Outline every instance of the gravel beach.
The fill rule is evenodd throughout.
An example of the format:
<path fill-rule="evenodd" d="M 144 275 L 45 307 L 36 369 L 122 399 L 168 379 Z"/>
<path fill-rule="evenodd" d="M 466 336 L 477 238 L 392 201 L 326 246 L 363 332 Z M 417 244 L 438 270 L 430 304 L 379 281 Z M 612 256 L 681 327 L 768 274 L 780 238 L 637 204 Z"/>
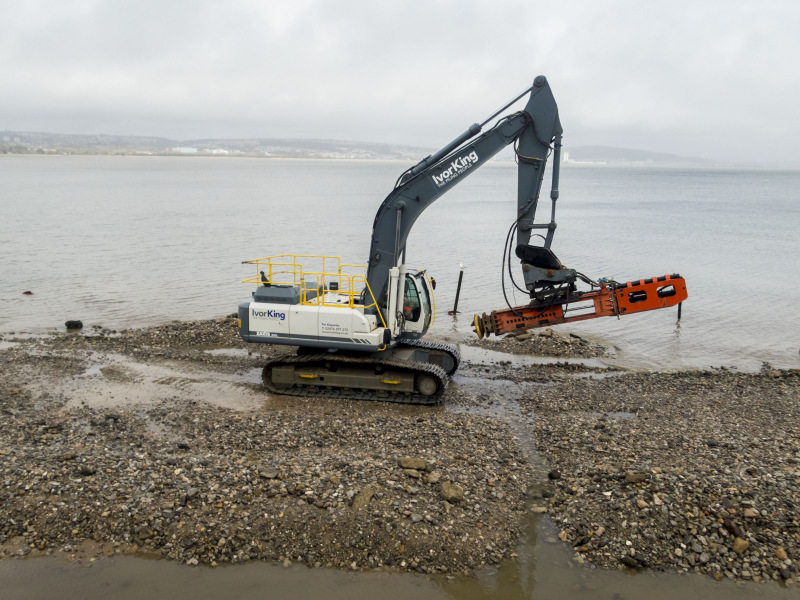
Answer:
<path fill-rule="evenodd" d="M 513 557 L 522 532 L 533 518 L 551 518 L 560 530 L 557 542 L 573 548 L 575 562 L 591 568 L 697 571 L 718 578 L 789 581 L 797 577 L 800 554 L 800 372 L 766 368 L 754 375 L 721 370 L 644 374 L 565 360 L 601 356 L 603 346 L 557 331 L 480 344 L 508 354 L 509 360 L 466 359 L 439 408 L 413 407 L 353 401 L 268 396 L 259 383 L 260 365 L 282 349 L 244 346 L 229 318 L 114 332 L 98 327 L 44 336 L 5 334 L 0 341 L 0 557 L 65 553 L 76 558 L 128 553 L 165 557 L 194 565 L 265 560 L 359 570 L 375 568 L 436 573 L 469 572 Z M 514 354 L 563 357 L 565 361 L 540 364 L 514 362 Z"/>

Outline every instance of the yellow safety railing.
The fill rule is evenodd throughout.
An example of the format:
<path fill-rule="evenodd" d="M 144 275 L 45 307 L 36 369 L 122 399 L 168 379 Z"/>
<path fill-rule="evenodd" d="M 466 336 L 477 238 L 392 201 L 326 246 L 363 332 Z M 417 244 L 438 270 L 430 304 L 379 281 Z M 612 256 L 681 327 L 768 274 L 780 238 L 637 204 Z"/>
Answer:
<path fill-rule="evenodd" d="M 340 257 L 320 255 L 290 255 L 286 254 L 249 260 L 242 263 L 255 265 L 257 276 L 243 280 L 244 283 L 283 285 L 299 285 L 301 292 L 300 304 L 345 308 L 352 308 L 357 304 L 366 308 L 377 307 L 377 302 L 364 274 L 353 274 L 346 271 L 358 270 L 366 272 L 366 265 L 342 264 Z M 356 302 L 356 298 L 360 298 L 365 288 L 373 302 L 367 306 Z M 344 295 L 347 299 L 346 303 L 326 301 L 326 294 L 337 294 L 339 300 Z M 386 327 L 381 310 L 376 310 L 384 327 Z M 330 284 L 335 281 L 339 290 L 330 290 Z M 357 289 L 356 284 L 363 284 Z"/>

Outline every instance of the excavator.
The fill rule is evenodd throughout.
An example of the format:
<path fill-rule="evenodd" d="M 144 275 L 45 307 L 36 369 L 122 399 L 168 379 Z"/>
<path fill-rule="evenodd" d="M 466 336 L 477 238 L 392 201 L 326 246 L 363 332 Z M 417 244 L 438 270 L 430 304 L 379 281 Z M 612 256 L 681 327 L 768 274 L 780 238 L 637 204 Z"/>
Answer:
<path fill-rule="evenodd" d="M 298 346 L 297 352 L 271 360 L 263 369 L 263 383 L 270 392 L 287 395 L 352 398 L 416 404 L 438 404 L 461 360 L 457 346 L 422 339 L 434 320 L 434 279 L 426 272 L 405 265 L 406 244 L 411 228 L 426 208 L 503 149 L 512 144 L 518 166 L 517 211 L 507 235 L 503 261 L 513 285 L 530 296 L 528 305 L 512 307 L 506 297 L 507 307 L 474 318 L 473 326 L 478 338 L 605 316 L 617 316 L 680 305 L 688 296 L 685 280 L 676 274 L 624 282 L 592 279 L 563 265 L 550 248 L 553 241 L 563 132 L 556 103 L 546 77 L 539 75 L 533 84 L 482 122 L 474 124 L 452 142 L 402 173 L 378 210 L 374 221 L 367 265 L 345 264 L 339 257 L 316 255 L 278 255 L 243 262 L 255 266 L 257 276 L 243 281 L 257 286 L 250 300 L 239 303 L 237 320 L 240 337 L 246 342 Z M 547 162 L 552 155 L 550 220 L 541 224 L 534 221 Z M 512 254 L 520 260 L 523 288 L 513 279 Z M 527 94 L 525 109 L 497 117 Z M 591 286 L 588 291 L 578 291 L 578 281 Z"/>

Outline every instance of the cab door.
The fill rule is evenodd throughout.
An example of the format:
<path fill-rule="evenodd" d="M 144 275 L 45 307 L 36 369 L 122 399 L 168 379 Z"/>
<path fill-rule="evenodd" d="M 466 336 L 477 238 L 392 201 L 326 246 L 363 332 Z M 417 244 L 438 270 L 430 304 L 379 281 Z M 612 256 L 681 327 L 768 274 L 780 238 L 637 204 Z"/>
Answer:
<path fill-rule="evenodd" d="M 404 321 L 403 332 L 407 334 L 411 333 L 413 337 L 421 336 L 427 329 L 430 323 L 431 315 L 430 300 L 427 288 L 422 280 L 422 275 L 413 276 L 406 273 L 404 284 L 403 302 L 401 308 L 401 312 Z"/>

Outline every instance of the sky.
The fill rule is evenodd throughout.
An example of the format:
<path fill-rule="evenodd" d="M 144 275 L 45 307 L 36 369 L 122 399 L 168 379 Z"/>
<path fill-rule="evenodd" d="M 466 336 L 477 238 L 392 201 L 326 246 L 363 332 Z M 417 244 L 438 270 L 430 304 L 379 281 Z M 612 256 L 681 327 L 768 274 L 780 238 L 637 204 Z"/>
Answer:
<path fill-rule="evenodd" d="M 0 0 L 0 130 L 158 136 L 181 140 L 208 138 L 316 138 L 440 147 L 529 86 L 536 75 L 546 74 L 559 107 L 565 146 L 603 145 L 708 158 L 725 162 L 800 162 L 800 119 L 796 115 L 800 97 L 800 2 L 763 0 L 552 0 L 408 0 L 389 2 L 378 0 Z"/>

